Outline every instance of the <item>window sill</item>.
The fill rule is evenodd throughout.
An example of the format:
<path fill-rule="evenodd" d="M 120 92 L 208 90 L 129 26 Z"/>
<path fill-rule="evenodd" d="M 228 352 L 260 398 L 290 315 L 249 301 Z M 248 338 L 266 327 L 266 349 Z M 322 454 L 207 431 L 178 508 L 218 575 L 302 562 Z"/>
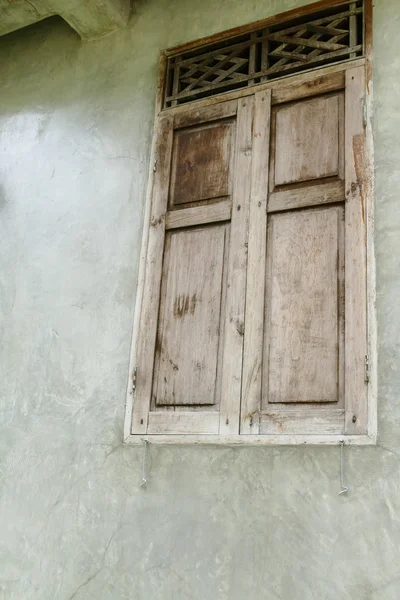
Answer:
<path fill-rule="evenodd" d="M 343 441 L 345 445 L 364 446 L 376 445 L 376 436 L 362 435 L 254 435 L 242 435 L 230 436 L 208 435 L 180 435 L 129 435 L 124 441 L 129 444 L 139 445 L 146 441 L 152 444 L 167 445 L 207 445 L 230 446 L 283 446 L 306 445 L 312 446 L 329 445 L 338 445 Z"/>

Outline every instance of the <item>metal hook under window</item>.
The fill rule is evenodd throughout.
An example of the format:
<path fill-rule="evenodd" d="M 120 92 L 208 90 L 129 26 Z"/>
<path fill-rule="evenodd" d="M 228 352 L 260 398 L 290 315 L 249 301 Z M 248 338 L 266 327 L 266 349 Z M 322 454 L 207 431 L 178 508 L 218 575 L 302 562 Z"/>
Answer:
<path fill-rule="evenodd" d="M 338 495 L 341 495 L 347 493 L 349 488 L 344 484 L 344 440 L 340 440 L 340 476 L 341 490 Z"/>
<path fill-rule="evenodd" d="M 140 487 L 145 487 L 147 483 L 147 456 L 148 442 L 145 438 L 143 441 L 144 445 L 143 451 L 142 470 L 142 481 Z"/>

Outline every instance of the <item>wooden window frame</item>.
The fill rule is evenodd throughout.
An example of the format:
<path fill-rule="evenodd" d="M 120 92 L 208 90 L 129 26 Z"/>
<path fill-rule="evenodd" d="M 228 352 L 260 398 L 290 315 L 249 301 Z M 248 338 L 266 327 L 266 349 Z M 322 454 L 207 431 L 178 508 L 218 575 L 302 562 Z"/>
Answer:
<path fill-rule="evenodd" d="M 160 125 L 160 115 L 177 115 L 188 110 L 189 104 L 163 109 L 165 71 L 168 55 L 192 48 L 199 44 L 210 43 L 250 29 L 254 24 L 238 28 L 162 52 L 156 96 L 155 116 L 146 199 L 133 329 L 125 412 L 124 441 L 130 444 L 141 444 L 144 440 L 158 444 L 192 444 L 269 446 L 274 445 L 336 445 L 342 442 L 351 445 L 375 445 L 377 440 L 377 333 L 375 307 L 376 296 L 374 242 L 374 193 L 372 109 L 372 0 L 365 0 L 365 56 L 326 67 L 314 68 L 299 74 L 291 75 L 231 92 L 227 92 L 191 102 L 189 106 L 201 108 L 252 95 L 256 92 L 271 90 L 272 102 L 282 101 L 282 97 L 290 98 L 291 91 L 307 84 L 318 73 L 323 83 L 325 76 L 345 74 L 347 70 L 356 67 L 364 67 L 365 75 L 364 116 L 365 134 L 363 190 L 366 229 L 365 238 L 367 268 L 366 266 L 367 337 L 366 376 L 368 380 L 367 391 L 367 423 L 366 434 L 329 434 L 313 435 L 271 434 L 255 435 L 243 433 L 234 435 L 221 433 L 212 435 L 173 434 L 159 435 L 131 434 L 134 397 L 137 346 L 144 290 L 147 251 L 151 209 L 151 196 L 157 152 L 156 143 L 158 129 Z M 340 4 L 341 0 L 325 0 L 285 13 L 285 19 L 294 18 L 312 11 Z M 260 22 L 256 25 L 265 26 L 282 19 L 282 14 Z"/>

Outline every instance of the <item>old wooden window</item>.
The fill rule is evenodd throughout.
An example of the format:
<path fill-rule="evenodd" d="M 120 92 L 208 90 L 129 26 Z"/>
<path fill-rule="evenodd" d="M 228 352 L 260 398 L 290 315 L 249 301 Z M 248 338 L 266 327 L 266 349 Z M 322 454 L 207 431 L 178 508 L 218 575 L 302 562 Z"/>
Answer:
<path fill-rule="evenodd" d="M 181 90 L 204 88 L 204 48 L 175 51 L 166 57 L 177 83 L 174 89 L 167 69 L 166 86 L 160 86 L 154 141 L 154 160 L 149 191 L 147 225 L 143 245 L 143 263 L 131 364 L 134 386 L 129 389 L 125 436 L 130 440 L 217 442 L 240 443 L 337 443 L 341 438 L 353 443 L 375 442 L 373 280 L 371 237 L 372 191 L 368 82 L 370 75 L 368 57 L 360 57 L 368 39 L 358 15 L 366 16 L 362 2 L 335 3 L 326 16 L 319 2 L 317 16 L 288 17 L 282 26 L 266 22 L 256 29 L 262 33 L 261 51 L 270 32 L 274 45 L 266 47 L 282 68 L 291 61 L 290 77 L 268 79 L 268 69 L 237 89 L 221 93 L 222 65 L 212 72 L 218 83 L 200 94 L 200 99 L 179 101 Z M 340 40 L 347 45 L 344 62 L 297 74 L 300 54 L 310 57 L 309 61 L 331 62 Z M 185 70 L 183 89 L 175 56 L 196 56 L 196 66 Z M 331 56 L 320 57 L 328 37 Z M 211 41 L 213 64 L 219 41 Z M 294 49 L 288 35 L 300 37 Z M 288 49 L 275 52 L 278 41 Z M 312 40 L 307 52 L 304 48 L 305 39 Z M 250 28 L 246 39 L 255 39 Z"/>

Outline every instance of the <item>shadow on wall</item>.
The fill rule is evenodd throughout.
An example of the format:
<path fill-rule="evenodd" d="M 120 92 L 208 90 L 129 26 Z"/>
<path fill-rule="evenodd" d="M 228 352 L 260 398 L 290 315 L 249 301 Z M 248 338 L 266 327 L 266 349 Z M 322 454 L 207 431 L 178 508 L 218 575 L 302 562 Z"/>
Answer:
<path fill-rule="evenodd" d="M 148 106 L 149 95 L 154 96 L 159 57 L 159 49 L 153 45 L 148 49 L 132 35 L 131 27 L 123 29 L 115 34 L 84 44 L 78 35 L 60 16 L 54 16 L 25 28 L 0 37 L 0 77 L 2 88 L 2 94 L 0 100 L 0 120 L 8 115 L 32 109 L 37 112 L 53 111 L 59 107 L 74 106 L 86 104 L 92 107 L 94 103 L 107 109 L 125 110 L 127 105 L 127 98 Z"/>

